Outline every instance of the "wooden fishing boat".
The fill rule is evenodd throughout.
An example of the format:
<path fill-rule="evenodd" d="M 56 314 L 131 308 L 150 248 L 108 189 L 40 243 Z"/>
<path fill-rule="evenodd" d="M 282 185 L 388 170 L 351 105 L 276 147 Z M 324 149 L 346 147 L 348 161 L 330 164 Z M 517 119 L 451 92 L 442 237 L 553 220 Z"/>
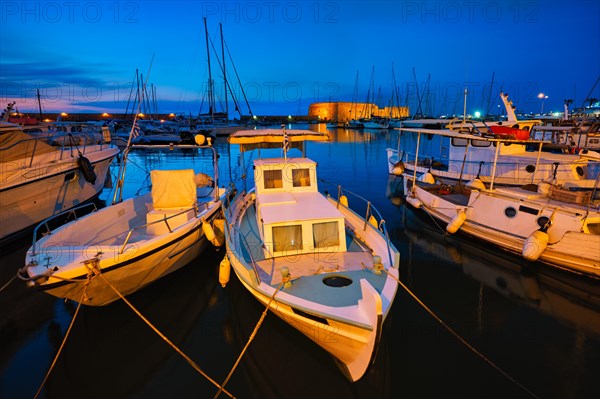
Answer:
<path fill-rule="evenodd" d="M 28 285 L 60 298 L 70 299 L 86 305 L 99 306 L 106 305 L 124 296 L 137 291 L 160 278 L 179 269 L 197 257 L 211 242 L 216 246 L 223 245 L 221 205 L 232 189 L 218 186 L 217 157 L 214 150 L 215 175 L 210 177 L 201 173 L 195 174 L 192 169 L 180 170 L 151 170 L 152 192 L 128 199 L 93 212 L 52 231 L 38 239 L 38 230 L 48 226 L 48 219 L 36 228 L 32 245 L 26 255 L 26 265 L 19 270 L 19 275 Z"/>
<path fill-rule="evenodd" d="M 227 282 L 228 268 L 232 267 L 239 279 L 249 292 L 278 316 L 304 334 L 332 355 L 350 380 L 355 381 L 361 378 L 375 358 L 384 322 L 392 305 L 397 290 L 399 253 L 389 240 L 384 221 L 369 201 L 363 203 L 366 214 L 362 217 L 349 208 L 346 193 L 339 188 L 338 199 L 318 192 L 316 163 L 307 157 L 287 158 L 287 147 L 302 147 L 306 141 L 327 141 L 328 135 L 311 131 L 268 129 L 236 132 L 229 137 L 230 144 L 239 144 L 241 152 L 259 148 L 285 148 L 283 157 L 255 159 L 254 166 L 255 188 L 239 193 L 225 213 L 226 225 L 227 260 L 221 265 L 223 272 L 222 284 Z"/>
<path fill-rule="evenodd" d="M 413 173 L 403 172 L 405 201 L 413 207 L 427 212 L 430 216 L 446 225 L 446 231 L 450 234 L 460 232 L 520 255 L 528 261 L 538 261 L 573 272 L 600 277 L 600 199 L 595 196 L 600 188 L 600 172 L 597 176 L 592 190 L 570 190 L 566 185 L 560 186 L 551 180 L 517 187 L 494 186 L 494 172 L 488 187 L 476 178 L 464 184 L 449 185 L 439 182 L 425 181 L 413 168 Z M 496 138 L 466 137 L 468 146 L 473 141 L 487 140 L 494 143 L 497 149 L 500 145 L 518 141 Z M 538 142 L 543 147 L 544 142 Z"/>

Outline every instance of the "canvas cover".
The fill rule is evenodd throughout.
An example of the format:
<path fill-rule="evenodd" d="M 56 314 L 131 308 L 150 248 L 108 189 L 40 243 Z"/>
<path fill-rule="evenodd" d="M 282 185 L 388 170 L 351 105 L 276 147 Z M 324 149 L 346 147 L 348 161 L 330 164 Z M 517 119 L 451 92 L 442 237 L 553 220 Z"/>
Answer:
<path fill-rule="evenodd" d="M 0 135 L 0 162 L 4 163 L 5 162 L 14 161 L 19 159 L 31 157 L 35 149 L 35 155 L 57 151 L 57 149 L 46 143 L 41 139 L 36 140 L 31 136 L 18 129 L 1 132 Z"/>
<path fill-rule="evenodd" d="M 152 192 L 151 191 L 154 209 L 185 208 L 191 208 L 195 204 L 197 199 L 196 192 L 196 184 L 194 179 L 195 175 L 192 169 L 184 170 L 155 170 L 151 171 Z"/>

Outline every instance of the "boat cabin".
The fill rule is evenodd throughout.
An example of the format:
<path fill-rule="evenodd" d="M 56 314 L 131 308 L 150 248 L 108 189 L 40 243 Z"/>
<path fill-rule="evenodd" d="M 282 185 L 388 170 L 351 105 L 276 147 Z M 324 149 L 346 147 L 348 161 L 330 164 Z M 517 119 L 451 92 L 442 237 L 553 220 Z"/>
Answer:
<path fill-rule="evenodd" d="M 261 237 L 264 244 L 265 258 L 284 256 L 292 256 L 309 253 L 334 252 L 344 252 L 346 248 L 346 238 L 343 214 L 318 191 L 316 175 L 316 162 L 306 158 L 264 159 L 254 161 L 254 175 L 256 190 L 256 215 Z"/>

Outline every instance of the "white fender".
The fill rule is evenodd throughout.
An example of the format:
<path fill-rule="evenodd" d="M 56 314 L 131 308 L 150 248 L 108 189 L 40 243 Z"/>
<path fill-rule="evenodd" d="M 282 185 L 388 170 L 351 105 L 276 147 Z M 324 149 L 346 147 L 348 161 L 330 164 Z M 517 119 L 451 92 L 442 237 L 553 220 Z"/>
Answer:
<path fill-rule="evenodd" d="M 215 233 L 211 225 L 207 222 L 203 220 L 202 223 L 202 228 L 206 238 L 214 245 L 216 246 L 220 246 L 215 234 Z"/>
<path fill-rule="evenodd" d="M 435 179 L 431 173 L 430 172 L 426 172 L 417 178 L 418 181 L 424 182 L 430 184 L 435 184 Z"/>
<path fill-rule="evenodd" d="M 222 286 L 224 288 L 229 281 L 230 277 L 230 274 L 231 266 L 227 256 L 226 255 L 220 263 L 219 272 L 219 282 Z"/>
<path fill-rule="evenodd" d="M 446 231 L 450 234 L 454 234 L 463 224 L 466 219 L 466 213 L 464 209 L 462 209 L 458 211 L 458 212 L 451 220 L 446 227 Z"/>
<path fill-rule="evenodd" d="M 403 174 L 405 170 L 405 169 L 404 165 L 402 161 L 400 161 L 395 164 L 394 165 L 392 169 L 392 174 L 399 176 Z"/>
<path fill-rule="evenodd" d="M 530 261 L 536 261 L 544 251 L 546 249 L 548 242 L 548 233 L 538 230 L 536 230 L 526 239 L 523 246 L 522 255 L 524 258 Z"/>
<path fill-rule="evenodd" d="M 475 178 L 467 183 L 466 186 L 468 188 L 472 190 L 479 190 L 477 191 L 485 190 L 485 186 L 481 179 Z"/>
<path fill-rule="evenodd" d="M 406 198 L 406 202 L 413 206 L 415 208 L 420 208 L 423 204 L 418 198 L 411 195 L 408 195 Z"/>

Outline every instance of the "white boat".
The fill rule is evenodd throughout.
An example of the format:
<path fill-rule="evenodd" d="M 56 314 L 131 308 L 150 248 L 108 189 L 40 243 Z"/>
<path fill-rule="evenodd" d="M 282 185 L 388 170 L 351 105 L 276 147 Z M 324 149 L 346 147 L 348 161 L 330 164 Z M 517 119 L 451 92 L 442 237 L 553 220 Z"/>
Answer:
<path fill-rule="evenodd" d="M 103 306 L 138 290 L 160 278 L 184 266 L 197 257 L 210 241 L 216 246 L 223 245 L 221 204 L 232 189 L 219 188 L 217 170 L 213 179 L 201 173 L 197 174 L 191 169 L 181 170 L 151 170 L 152 192 L 129 199 L 98 210 L 56 229 L 37 240 L 38 229 L 47 226 L 45 222 L 39 225 L 34 234 L 33 243 L 26 255 L 26 264 L 19 272 L 19 276 L 27 281 L 28 285 L 60 298 L 70 299 L 86 305 Z M 214 151 L 215 168 L 217 157 Z"/>
<path fill-rule="evenodd" d="M 401 175 L 406 171 L 411 174 L 415 169 L 418 175 L 428 174 L 435 180 L 453 184 L 459 181 L 466 182 L 478 177 L 484 184 L 489 185 L 493 171 L 495 184 L 499 185 L 516 186 L 544 181 L 553 180 L 557 183 L 576 182 L 585 186 L 594 183 L 596 164 L 591 163 L 592 158 L 577 154 L 571 154 L 542 151 L 542 146 L 550 143 L 536 140 L 488 140 L 489 137 L 500 137 L 495 135 L 463 133 L 446 129 L 410 129 L 402 128 L 398 133 L 398 144 L 396 149 L 387 148 L 388 170 L 390 174 Z M 423 134 L 428 138 L 422 141 L 419 155 L 412 151 L 418 138 Z"/>
<path fill-rule="evenodd" d="M 119 154 L 119 149 L 108 144 L 80 144 L 69 145 L 66 141 L 61 147 L 48 144 L 46 135 L 38 137 L 25 133 L 19 126 L 6 122 L 0 122 L 0 240 L 7 240 L 28 228 L 51 216 L 77 206 L 98 196 L 103 189 L 108 173 L 110 163 Z"/>
<path fill-rule="evenodd" d="M 451 185 L 425 182 L 414 172 L 404 174 L 404 193 L 406 202 L 414 208 L 422 209 L 435 219 L 447 225 L 445 230 L 450 234 L 460 232 L 520 255 L 528 261 L 538 261 L 573 272 L 600 277 L 600 201 L 592 197 L 600 188 L 600 173 L 596 179 L 596 184 L 591 191 L 574 191 L 546 182 L 540 182 L 519 187 L 494 187 L 494 173 L 488 188 L 475 179 L 463 185 Z M 466 143 L 483 140 L 495 142 L 497 146 L 517 140 L 471 138 Z"/>
<path fill-rule="evenodd" d="M 337 199 L 321 194 L 318 190 L 315 162 L 306 157 L 288 158 L 284 150 L 284 157 L 256 159 L 254 163 L 254 179 L 256 187 L 247 192 L 240 192 L 226 211 L 226 238 L 228 259 L 240 281 L 258 300 L 269 307 L 272 312 L 307 336 L 333 356 L 351 382 L 360 379 L 375 358 L 382 331 L 382 325 L 392 305 L 398 286 L 399 253 L 390 242 L 384 222 L 369 202 L 362 204 L 367 210 L 364 218 L 348 208 L 347 199 L 340 191 Z M 303 130 L 268 130 L 239 131 L 229 137 L 230 144 L 239 144 L 242 153 L 251 149 L 281 147 L 286 137 L 290 146 L 302 146 L 305 141 L 327 141 L 327 134 Z"/>

